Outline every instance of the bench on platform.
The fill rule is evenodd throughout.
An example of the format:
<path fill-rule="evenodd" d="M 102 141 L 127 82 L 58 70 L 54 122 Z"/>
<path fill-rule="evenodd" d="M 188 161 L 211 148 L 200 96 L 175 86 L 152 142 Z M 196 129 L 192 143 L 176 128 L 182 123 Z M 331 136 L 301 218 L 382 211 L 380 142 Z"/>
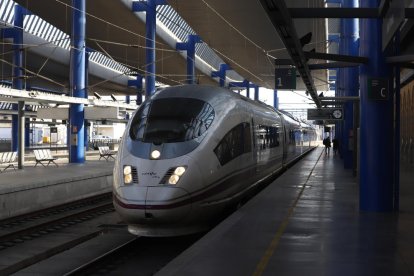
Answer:
<path fill-rule="evenodd" d="M 51 153 L 50 149 L 40 149 L 36 150 L 33 150 L 36 160 L 35 168 L 39 162 L 42 166 L 47 167 L 42 163 L 44 162 L 48 162 L 47 165 L 47 166 L 51 163 L 55 164 L 58 167 L 57 163 L 55 162 L 56 158 L 53 157 Z"/>
<path fill-rule="evenodd" d="M 12 167 L 15 171 L 16 169 L 13 163 L 17 162 L 16 161 L 17 156 L 17 152 L 0 152 L 0 165 L 7 165 L 3 170 L 4 172 L 7 168 Z M 0 172 L 2 172 L 1 170 L 0 168 Z"/>
<path fill-rule="evenodd" d="M 99 161 L 102 158 L 104 158 L 107 162 L 109 158 L 115 159 L 113 155 L 117 154 L 116 153 L 115 151 L 110 150 L 108 146 L 102 146 L 98 147 L 100 155 Z"/>

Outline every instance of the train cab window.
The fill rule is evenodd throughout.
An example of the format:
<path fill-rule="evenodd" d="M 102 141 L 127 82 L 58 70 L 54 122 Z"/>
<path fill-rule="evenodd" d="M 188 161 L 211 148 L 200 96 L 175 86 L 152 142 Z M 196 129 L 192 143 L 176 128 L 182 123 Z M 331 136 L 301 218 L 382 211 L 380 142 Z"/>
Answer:
<path fill-rule="evenodd" d="M 169 98 L 167 99 L 158 99 L 146 102 L 137 112 L 131 123 L 130 131 L 130 135 L 133 140 L 156 144 L 182 142 L 197 138 L 205 133 L 214 119 L 215 114 L 211 105 L 201 100 L 189 98 Z"/>
<path fill-rule="evenodd" d="M 228 132 L 223 138 L 215 149 L 214 151 L 221 165 L 224 165 L 230 161 L 244 153 L 251 152 L 252 148 L 251 143 L 251 132 L 249 123 L 241 123 Z"/>

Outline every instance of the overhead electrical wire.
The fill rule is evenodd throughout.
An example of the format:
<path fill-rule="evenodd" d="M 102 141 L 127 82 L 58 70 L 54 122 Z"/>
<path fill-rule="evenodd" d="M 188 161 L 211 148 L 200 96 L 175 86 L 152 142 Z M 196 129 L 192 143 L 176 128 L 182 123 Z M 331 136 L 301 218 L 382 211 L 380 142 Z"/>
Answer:
<path fill-rule="evenodd" d="M 105 23 L 111 26 L 119 29 L 123 31 L 127 32 L 136 36 L 142 38 L 146 40 L 149 40 L 164 46 L 168 46 L 164 43 L 162 43 L 155 40 L 150 39 L 144 36 L 132 31 L 118 25 L 110 22 L 97 16 L 91 14 L 87 12 L 85 12 L 85 15 Z M 55 0 L 56 2 L 65 6 L 73 10 L 75 10 L 80 11 L 80 10 L 71 5 L 67 4 L 60 0 Z"/>

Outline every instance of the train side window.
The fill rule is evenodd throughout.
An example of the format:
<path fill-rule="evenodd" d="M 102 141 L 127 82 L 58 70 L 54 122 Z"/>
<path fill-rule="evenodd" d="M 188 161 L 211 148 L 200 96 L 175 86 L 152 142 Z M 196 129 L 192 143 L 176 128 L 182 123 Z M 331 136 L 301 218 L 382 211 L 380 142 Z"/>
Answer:
<path fill-rule="evenodd" d="M 258 130 L 256 134 L 259 146 L 260 149 L 263 150 L 280 146 L 279 140 L 279 136 L 278 127 L 269 126 L 263 125 L 259 125 Z"/>
<path fill-rule="evenodd" d="M 224 165 L 232 160 L 237 157 L 247 152 L 251 152 L 251 142 L 250 123 L 241 123 L 229 131 L 223 138 L 214 150 L 215 153 L 221 165 Z"/>

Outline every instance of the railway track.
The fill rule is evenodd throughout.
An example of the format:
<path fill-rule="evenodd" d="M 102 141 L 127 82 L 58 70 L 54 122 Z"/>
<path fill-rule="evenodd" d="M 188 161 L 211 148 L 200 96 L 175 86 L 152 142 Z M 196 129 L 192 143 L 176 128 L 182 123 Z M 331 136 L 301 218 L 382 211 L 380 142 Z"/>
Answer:
<path fill-rule="evenodd" d="M 82 275 L 152 275 L 154 274 L 191 245 L 200 238 L 202 234 L 188 236 L 164 238 L 133 237 L 128 241 L 116 247 L 111 249 L 90 261 L 83 264 L 64 274 L 65 276 Z"/>
<path fill-rule="evenodd" d="M 0 221 L 0 275 L 8 275 L 16 272 L 24 268 L 85 242 L 106 232 L 109 229 L 97 227 L 103 222 L 98 219 L 114 212 L 110 192 L 101 196 L 97 196 L 24 215 Z M 84 228 L 82 224 L 89 224 Z M 93 223 L 94 219 L 98 222 Z"/>
<path fill-rule="evenodd" d="M 99 203 L 101 202 L 110 201 L 112 197 L 112 192 L 106 193 L 78 200 L 60 205 L 47 208 L 37 211 L 13 217 L 1 220 L 0 221 L 0 231 L 7 229 L 12 229 L 20 225 L 30 223 L 34 221 L 38 221 L 46 218 L 66 213 Z"/>

